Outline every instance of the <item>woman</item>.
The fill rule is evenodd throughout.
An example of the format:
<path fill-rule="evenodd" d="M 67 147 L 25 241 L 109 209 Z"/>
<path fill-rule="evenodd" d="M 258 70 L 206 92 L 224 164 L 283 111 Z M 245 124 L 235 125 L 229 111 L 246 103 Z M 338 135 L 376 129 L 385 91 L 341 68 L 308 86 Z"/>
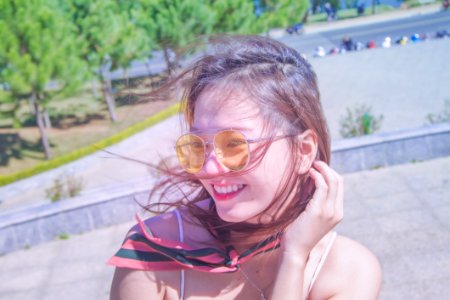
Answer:
<path fill-rule="evenodd" d="M 146 299 L 376 299 L 380 289 L 381 275 L 379 262 L 370 251 L 356 242 L 336 234 L 333 229 L 343 216 L 344 188 L 342 178 L 328 166 L 330 155 L 329 135 L 323 114 L 315 75 L 309 63 L 294 50 L 267 37 L 230 37 L 216 44 L 215 51 L 202 57 L 170 84 L 169 88 L 179 84 L 183 85 L 183 109 L 187 130 L 176 142 L 176 152 L 182 171 L 168 170 L 168 179 L 155 189 L 159 191 L 165 205 L 176 209 L 143 221 L 131 229 L 121 249 L 110 261 L 116 268 L 111 290 L 111 299 L 141 300 Z"/>

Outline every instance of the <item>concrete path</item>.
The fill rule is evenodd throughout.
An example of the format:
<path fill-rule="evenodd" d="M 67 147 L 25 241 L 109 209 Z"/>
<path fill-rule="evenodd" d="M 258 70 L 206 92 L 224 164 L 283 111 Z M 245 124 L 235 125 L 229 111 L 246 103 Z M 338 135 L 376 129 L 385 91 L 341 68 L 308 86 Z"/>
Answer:
<path fill-rule="evenodd" d="M 345 175 L 346 200 L 344 221 L 338 227 L 337 232 L 355 239 L 367 246 L 379 257 L 383 267 L 383 286 L 380 299 L 390 300 L 443 299 L 450 294 L 450 217 L 450 157 L 440 159 Z M 107 299 L 113 270 L 104 263 L 119 247 L 125 234 L 132 222 L 75 236 L 71 236 L 66 240 L 59 240 L 0 256 L 0 300 L 52 300 Z"/>

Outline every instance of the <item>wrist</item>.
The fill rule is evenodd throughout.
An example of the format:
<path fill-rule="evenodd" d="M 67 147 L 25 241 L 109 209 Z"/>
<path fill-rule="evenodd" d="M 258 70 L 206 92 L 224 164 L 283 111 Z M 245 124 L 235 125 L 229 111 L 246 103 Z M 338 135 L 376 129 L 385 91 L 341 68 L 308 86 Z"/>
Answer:
<path fill-rule="evenodd" d="M 281 254 L 280 261 L 281 259 L 280 263 L 285 264 L 287 264 L 299 267 L 305 267 L 307 262 L 309 258 L 309 253 L 302 253 L 284 250 Z"/>

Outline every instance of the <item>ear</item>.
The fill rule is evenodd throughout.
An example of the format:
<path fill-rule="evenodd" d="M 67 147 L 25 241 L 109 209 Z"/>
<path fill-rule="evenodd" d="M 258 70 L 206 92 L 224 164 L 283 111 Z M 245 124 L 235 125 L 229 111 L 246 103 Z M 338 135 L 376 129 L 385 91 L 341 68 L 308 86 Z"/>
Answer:
<path fill-rule="evenodd" d="M 300 163 L 298 169 L 298 174 L 306 174 L 311 167 L 317 156 L 318 148 L 318 140 L 317 135 L 313 130 L 308 129 L 300 135 L 298 136 L 299 148 Z"/>

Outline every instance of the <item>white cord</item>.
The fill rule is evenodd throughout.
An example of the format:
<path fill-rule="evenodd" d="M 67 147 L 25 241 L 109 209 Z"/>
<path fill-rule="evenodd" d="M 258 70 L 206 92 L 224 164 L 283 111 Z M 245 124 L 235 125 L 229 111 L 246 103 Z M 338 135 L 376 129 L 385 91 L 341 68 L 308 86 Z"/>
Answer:
<path fill-rule="evenodd" d="M 262 300 L 266 300 L 263 290 L 262 290 L 255 284 L 254 284 L 243 270 L 241 267 L 240 269 L 239 269 L 246 280 L 247 281 L 257 290 L 259 291 L 260 295 L 260 299 Z"/>

